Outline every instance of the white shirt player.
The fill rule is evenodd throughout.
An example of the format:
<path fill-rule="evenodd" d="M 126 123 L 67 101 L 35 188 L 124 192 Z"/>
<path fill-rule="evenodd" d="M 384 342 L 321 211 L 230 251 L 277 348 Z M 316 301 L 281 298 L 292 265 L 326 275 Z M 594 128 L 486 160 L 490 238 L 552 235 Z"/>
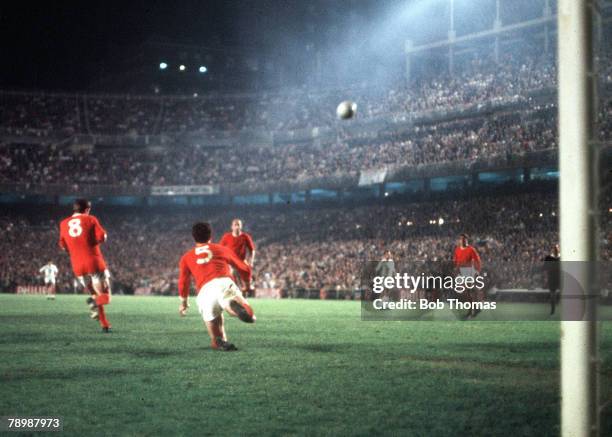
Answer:
<path fill-rule="evenodd" d="M 53 263 L 49 262 L 41 268 L 38 271 L 44 274 L 44 283 L 47 284 L 55 284 L 56 282 L 56 277 L 58 273 L 58 269 Z"/>

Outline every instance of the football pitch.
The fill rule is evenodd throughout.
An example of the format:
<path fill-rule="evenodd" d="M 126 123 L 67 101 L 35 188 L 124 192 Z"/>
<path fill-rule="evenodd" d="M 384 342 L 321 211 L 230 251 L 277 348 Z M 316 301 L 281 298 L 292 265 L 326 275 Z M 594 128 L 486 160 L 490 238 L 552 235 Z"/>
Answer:
<path fill-rule="evenodd" d="M 193 300 L 188 317 L 178 318 L 178 298 L 115 296 L 107 311 L 115 333 L 102 335 L 96 322 L 89 320 L 84 296 L 59 296 L 55 302 L 40 296 L 0 295 L 0 415 L 62 416 L 65 435 L 356 435 L 379 434 L 410 435 L 493 435 L 538 436 L 559 434 L 559 324 L 555 322 L 438 322 L 361 322 L 359 302 L 347 301 L 291 300 L 252 300 L 259 321 L 252 326 L 227 318 L 227 333 L 240 351 L 228 353 L 213 351 Z M 609 397 L 612 384 L 612 323 L 603 323 L 601 333 L 602 376 L 601 381 L 602 400 Z M 612 420 L 609 409 L 603 412 L 601 435 L 612 435 Z"/>

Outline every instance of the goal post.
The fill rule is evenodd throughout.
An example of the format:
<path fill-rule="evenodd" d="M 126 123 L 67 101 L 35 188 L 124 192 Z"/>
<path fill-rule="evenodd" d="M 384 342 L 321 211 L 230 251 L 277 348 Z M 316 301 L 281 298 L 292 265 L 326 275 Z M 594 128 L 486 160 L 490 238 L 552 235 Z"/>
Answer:
<path fill-rule="evenodd" d="M 597 292 L 596 264 L 597 260 L 597 216 L 598 167 L 593 135 L 595 116 L 592 22 L 592 9 L 596 0 L 558 0 L 558 88 L 560 237 L 562 261 L 575 263 L 574 280 L 585 293 L 584 306 L 586 316 L 580 321 L 561 320 L 561 435 L 570 437 L 599 435 L 598 350 L 596 311 L 597 299 L 593 297 Z M 562 296 L 568 305 L 573 297 L 570 285 L 562 283 Z"/>

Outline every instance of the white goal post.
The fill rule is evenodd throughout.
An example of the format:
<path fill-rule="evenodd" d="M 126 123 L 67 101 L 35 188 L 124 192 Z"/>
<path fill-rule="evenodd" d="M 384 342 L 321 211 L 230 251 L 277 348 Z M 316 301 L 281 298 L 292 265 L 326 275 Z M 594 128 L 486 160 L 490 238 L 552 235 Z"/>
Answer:
<path fill-rule="evenodd" d="M 561 321 L 561 434 L 565 437 L 595 436 L 599 434 L 598 352 L 597 323 L 595 319 L 597 301 L 588 295 L 597 293 L 597 280 L 593 272 L 597 261 L 598 181 L 597 153 L 593 136 L 595 80 L 593 65 L 592 8 L 596 7 L 596 0 L 558 0 L 558 60 L 559 160 L 560 242 L 562 261 L 581 262 L 575 278 L 581 289 L 586 293 L 585 308 L 588 315 L 582 321 Z M 562 284 L 562 294 L 571 293 L 570 287 Z"/>

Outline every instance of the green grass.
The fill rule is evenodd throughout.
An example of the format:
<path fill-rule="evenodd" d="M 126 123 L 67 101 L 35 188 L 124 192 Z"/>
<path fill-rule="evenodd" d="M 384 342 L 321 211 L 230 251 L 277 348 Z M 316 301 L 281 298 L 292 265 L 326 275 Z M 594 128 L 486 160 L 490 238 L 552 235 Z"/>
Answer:
<path fill-rule="evenodd" d="M 559 327 L 557 322 L 361 322 L 359 303 L 341 301 L 253 300 L 259 321 L 249 326 L 233 319 L 226 324 L 229 337 L 240 349 L 236 354 L 210 351 L 207 335 L 194 305 L 185 319 L 177 316 L 177 298 L 115 297 L 107 312 L 116 332 L 103 336 L 96 323 L 88 319 L 84 296 L 60 296 L 53 302 L 38 296 L 0 295 L 0 415 L 62 415 L 65 435 L 311 435 L 349 435 L 383 434 L 406 435 L 559 435 Z M 602 334 L 602 395 L 609 394 L 612 371 L 612 326 L 605 323 Z M 602 435 L 612 435 L 612 420 L 604 418 Z"/>

